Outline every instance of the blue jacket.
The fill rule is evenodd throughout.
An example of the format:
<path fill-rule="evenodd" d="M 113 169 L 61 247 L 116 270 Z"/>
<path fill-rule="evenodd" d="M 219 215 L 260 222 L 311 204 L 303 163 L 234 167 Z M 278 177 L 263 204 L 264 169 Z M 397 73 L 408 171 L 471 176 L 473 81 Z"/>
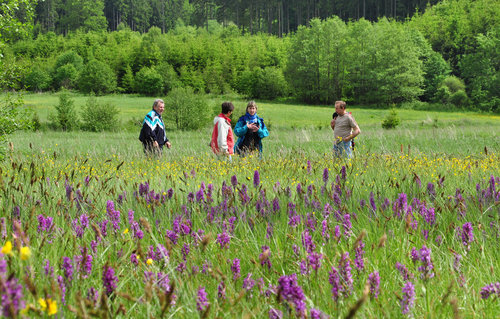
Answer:
<path fill-rule="evenodd" d="M 239 118 L 234 130 L 235 135 L 239 137 L 235 144 L 234 149 L 235 153 L 239 154 L 241 152 L 240 147 L 243 143 L 246 135 L 248 131 L 247 123 L 245 121 L 245 115 Z M 257 146 L 260 154 L 262 153 L 262 148 L 263 148 L 261 140 L 269 135 L 269 133 L 263 119 L 257 116 L 259 124 L 259 129 L 257 132 L 259 139 Z"/>
<path fill-rule="evenodd" d="M 143 144 L 145 148 L 147 147 L 152 148 L 152 144 L 156 141 L 161 149 L 162 149 L 165 143 L 169 141 L 165 134 L 165 126 L 162 117 L 155 110 L 151 110 L 145 117 L 143 121 L 143 125 L 140 134 L 139 139 Z"/>

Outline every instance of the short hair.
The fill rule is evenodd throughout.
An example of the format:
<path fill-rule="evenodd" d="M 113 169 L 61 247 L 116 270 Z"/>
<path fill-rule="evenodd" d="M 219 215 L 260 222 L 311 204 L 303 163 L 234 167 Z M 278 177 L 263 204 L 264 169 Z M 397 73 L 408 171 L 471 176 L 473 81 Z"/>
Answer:
<path fill-rule="evenodd" d="M 234 105 L 230 102 L 223 102 L 221 108 L 222 113 L 225 114 L 229 113 L 229 112 L 234 110 Z"/>
<path fill-rule="evenodd" d="M 346 102 L 342 101 L 343 100 L 339 100 L 335 102 L 335 106 L 336 105 L 338 104 L 340 108 L 345 109 L 346 107 Z"/>
<path fill-rule="evenodd" d="M 156 106 L 161 103 L 164 104 L 164 101 L 161 99 L 156 99 L 153 104 L 152 108 L 155 109 Z"/>
<path fill-rule="evenodd" d="M 252 100 L 253 101 L 249 101 L 247 105 L 246 110 L 248 110 L 248 108 L 255 106 L 253 107 L 257 108 L 257 106 L 256 102 Z"/>

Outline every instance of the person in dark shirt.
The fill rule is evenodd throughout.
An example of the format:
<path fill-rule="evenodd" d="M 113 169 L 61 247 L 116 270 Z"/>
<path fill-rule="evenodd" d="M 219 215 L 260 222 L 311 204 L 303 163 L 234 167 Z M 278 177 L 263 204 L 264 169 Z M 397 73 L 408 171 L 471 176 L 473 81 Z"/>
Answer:
<path fill-rule="evenodd" d="M 262 139 L 268 136 L 269 133 L 262 118 L 257 115 L 257 106 L 254 100 L 247 103 L 246 114 L 240 117 L 235 127 L 234 132 L 238 139 L 235 145 L 235 153 L 244 156 L 256 150 L 260 151 L 258 156 L 262 156 Z"/>
<path fill-rule="evenodd" d="M 147 155 L 152 154 L 161 154 L 164 146 L 170 149 L 171 148 L 171 144 L 165 134 L 165 126 L 161 115 L 164 110 L 164 101 L 160 99 L 156 99 L 153 104 L 153 109 L 146 115 L 144 119 L 142 128 L 140 132 L 139 139 L 143 145 L 144 151 Z"/>

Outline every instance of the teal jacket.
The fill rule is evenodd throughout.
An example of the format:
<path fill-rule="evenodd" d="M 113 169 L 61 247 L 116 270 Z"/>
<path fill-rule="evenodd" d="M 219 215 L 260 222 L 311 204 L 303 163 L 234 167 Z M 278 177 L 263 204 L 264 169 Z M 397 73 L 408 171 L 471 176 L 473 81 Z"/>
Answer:
<path fill-rule="evenodd" d="M 236 143 L 235 142 L 234 150 L 237 155 L 241 153 L 240 147 L 243 143 L 245 139 L 246 135 L 248 131 L 247 123 L 245 121 L 245 115 L 239 118 L 234 130 L 235 135 L 239 137 Z M 266 127 L 262 118 L 258 117 L 259 129 L 257 132 L 259 138 L 257 146 L 260 154 L 262 153 L 262 139 L 268 136 L 269 134 L 267 127 Z"/>

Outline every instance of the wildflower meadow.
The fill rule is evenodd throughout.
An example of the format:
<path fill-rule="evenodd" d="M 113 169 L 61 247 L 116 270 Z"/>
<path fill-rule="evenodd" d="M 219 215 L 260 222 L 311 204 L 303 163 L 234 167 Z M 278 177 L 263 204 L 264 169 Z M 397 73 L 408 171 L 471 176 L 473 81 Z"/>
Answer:
<path fill-rule="evenodd" d="M 195 156 L 171 156 L 149 159 L 139 154 L 130 158 L 125 155 L 63 156 L 56 150 L 48 152 L 13 153 L 1 164 L 0 197 L 2 209 L 0 271 L 3 315 L 8 317 L 193 318 L 254 317 L 258 318 L 423 317 L 496 317 L 500 312 L 499 304 L 500 162 L 496 153 L 461 156 L 369 152 L 361 146 L 353 160 L 334 160 L 329 152 L 322 153 L 268 156 L 261 160 L 256 157 L 236 158 L 231 162 L 220 161 L 206 153 Z"/>

